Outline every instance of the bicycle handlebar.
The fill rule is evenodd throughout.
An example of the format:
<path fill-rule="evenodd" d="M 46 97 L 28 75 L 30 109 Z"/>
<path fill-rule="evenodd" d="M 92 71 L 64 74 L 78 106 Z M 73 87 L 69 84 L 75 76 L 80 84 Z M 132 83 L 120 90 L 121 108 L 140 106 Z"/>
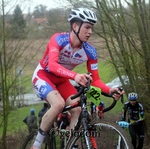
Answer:
<path fill-rule="evenodd" d="M 85 94 L 90 88 L 90 86 L 91 80 L 88 78 L 87 77 L 88 82 L 86 86 L 87 87 L 85 87 L 81 85 L 78 87 L 78 93 L 76 94 L 71 97 L 72 100 L 76 98 L 81 96 L 81 94 Z M 104 109 L 103 112 L 105 112 L 110 111 L 113 107 L 114 109 L 114 105 L 115 106 L 117 102 L 113 97 L 114 92 L 112 95 L 109 95 L 102 92 L 101 94 L 105 96 L 113 98 L 113 100 L 112 104 Z M 124 103 L 124 99 L 122 94 L 121 98 L 121 102 Z M 123 89 L 119 87 L 120 88 L 118 88 L 121 92 Z M 119 94 L 116 92 L 115 92 L 115 93 Z"/>
<path fill-rule="evenodd" d="M 114 105 L 115 106 L 117 102 L 114 98 L 113 95 L 114 93 L 119 94 L 116 92 L 115 91 L 112 95 L 108 95 L 104 93 L 101 94 L 108 97 L 112 97 L 113 99 L 113 100 L 112 104 L 104 109 L 103 112 L 105 112 L 110 111 L 113 107 L 114 109 Z M 124 99 L 122 94 L 121 97 L 121 102 L 124 103 Z M 117 88 L 121 91 L 124 89 L 119 87 Z"/>
<path fill-rule="evenodd" d="M 105 108 L 104 107 L 103 113 L 106 112 L 111 111 L 109 110 L 113 109 L 117 102 L 113 97 L 113 101 L 110 106 L 109 106 Z"/>
<path fill-rule="evenodd" d="M 76 98 L 81 96 L 81 94 L 83 94 L 87 92 L 90 88 L 90 86 L 91 80 L 88 78 L 87 77 L 88 83 L 87 81 L 86 87 L 85 87 L 81 85 L 78 87 L 78 93 L 72 96 L 71 97 L 72 100 Z M 87 74 L 92 75 L 90 73 Z"/>

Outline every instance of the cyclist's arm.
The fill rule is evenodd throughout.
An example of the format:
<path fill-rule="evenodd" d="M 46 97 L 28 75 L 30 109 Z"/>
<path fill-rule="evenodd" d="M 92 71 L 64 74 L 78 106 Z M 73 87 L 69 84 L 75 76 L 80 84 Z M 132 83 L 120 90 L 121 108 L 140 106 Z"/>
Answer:
<path fill-rule="evenodd" d="M 140 120 L 144 120 L 145 117 L 144 116 L 145 111 L 143 105 L 141 103 L 137 103 L 139 104 L 139 114 Z"/>
<path fill-rule="evenodd" d="M 94 86 L 101 88 L 102 92 L 107 93 L 105 94 L 109 94 L 110 88 L 107 86 L 105 84 L 100 78 L 98 70 L 98 61 L 96 60 L 90 60 L 87 62 L 87 66 L 88 72 L 91 72 L 92 74 L 92 76 L 93 80 L 91 84 Z"/>
<path fill-rule="evenodd" d="M 92 85 L 98 87 L 102 90 L 103 94 L 104 95 L 111 96 L 117 101 L 118 101 L 120 97 L 124 92 L 125 91 L 120 91 L 119 88 L 110 88 L 100 79 L 98 71 L 98 61 L 96 60 L 89 60 L 87 64 L 88 71 L 92 73 L 92 76 L 93 80 Z"/>

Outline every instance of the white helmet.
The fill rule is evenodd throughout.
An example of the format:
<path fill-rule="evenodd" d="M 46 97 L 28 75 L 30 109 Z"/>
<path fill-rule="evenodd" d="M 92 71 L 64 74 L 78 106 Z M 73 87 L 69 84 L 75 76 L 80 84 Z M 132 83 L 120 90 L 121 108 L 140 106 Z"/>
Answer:
<path fill-rule="evenodd" d="M 72 9 L 72 10 L 68 19 L 69 22 L 73 20 L 74 19 L 79 19 L 81 21 L 90 23 L 94 25 L 97 21 L 97 17 L 95 13 L 92 11 L 86 8 L 79 8 L 75 9 Z"/>
<path fill-rule="evenodd" d="M 137 100 L 138 96 L 138 94 L 133 92 L 128 94 L 128 98 L 130 101 L 134 101 Z"/>

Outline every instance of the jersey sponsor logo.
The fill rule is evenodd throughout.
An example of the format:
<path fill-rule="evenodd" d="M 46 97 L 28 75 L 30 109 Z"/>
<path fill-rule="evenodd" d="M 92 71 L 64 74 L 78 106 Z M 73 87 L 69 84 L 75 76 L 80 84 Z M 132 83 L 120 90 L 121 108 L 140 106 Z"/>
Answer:
<path fill-rule="evenodd" d="M 59 52 L 59 50 L 55 47 L 51 47 L 50 50 L 50 52 Z"/>
<path fill-rule="evenodd" d="M 66 36 L 64 34 L 63 36 L 61 35 L 56 38 L 56 40 L 59 46 L 64 46 L 68 43 L 69 39 L 69 37 L 67 33 Z"/>
<path fill-rule="evenodd" d="M 82 58 L 82 55 L 78 53 L 77 54 L 76 52 L 75 57 L 80 58 Z"/>
<path fill-rule="evenodd" d="M 39 91 L 41 94 L 45 94 L 47 90 L 46 85 L 42 85 L 39 90 Z"/>
<path fill-rule="evenodd" d="M 70 58 L 71 54 L 71 52 L 66 50 L 65 50 L 63 54 L 63 50 L 60 55 L 65 57 Z M 61 58 L 62 58 L 62 57 L 61 56 Z"/>
<path fill-rule="evenodd" d="M 64 53 L 67 53 L 65 54 L 69 55 L 72 53 L 70 51 L 65 50 Z"/>
<path fill-rule="evenodd" d="M 58 68 L 57 71 L 62 74 L 72 77 L 74 76 L 74 74 L 60 68 Z"/>
<path fill-rule="evenodd" d="M 85 49 L 87 52 L 88 56 L 92 59 L 96 60 L 97 58 L 97 54 L 96 49 L 92 46 L 88 44 L 84 44 Z"/>
<path fill-rule="evenodd" d="M 94 64 L 91 64 L 91 70 L 97 70 L 98 68 L 98 63 Z"/>

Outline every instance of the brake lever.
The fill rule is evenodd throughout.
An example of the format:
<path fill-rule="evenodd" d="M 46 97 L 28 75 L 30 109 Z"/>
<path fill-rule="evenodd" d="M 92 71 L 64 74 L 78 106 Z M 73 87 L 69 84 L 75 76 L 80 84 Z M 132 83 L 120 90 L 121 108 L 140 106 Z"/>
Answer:
<path fill-rule="evenodd" d="M 124 100 L 123 93 L 121 96 L 121 101 L 124 105 Z M 123 90 L 123 88 L 122 87 L 118 87 L 118 89 L 122 92 Z M 119 92 L 119 94 L 120 94 L 120 93 Z"/>
<path fill-rule="evenodd" d="M 78 89 L 78 93 L 72 96 L 71 98 L 72 100 L 78 97 L 83 93 L 85 93 L 90 89 L 90 85 L 91 81 L 89 78 L 86 86 L 86 87 L 80 85 Z M 92 74 L 88 72 L 88 75 L 92 75 Z"/>
<path fill-rule="evenodd" d="M 122 92 L 123 90 L 123 88 L 121 87 L 117 87 L 119 90 L 120 91 Z M 117 92 L 113 92 L 112 95 L 115 94 L 121 95 L 120 94 L 120 93 L 116 91 Z"/>
<path fill-rule="evenodd" d="M 86 86 L 85 91 L 86 93 L 90 88 L 91 80 L 89 79 L 88 78 L 88 82 Z M 89 71 L 87 74 L 91 76 L 92 76 L 92 75 Z"/>

